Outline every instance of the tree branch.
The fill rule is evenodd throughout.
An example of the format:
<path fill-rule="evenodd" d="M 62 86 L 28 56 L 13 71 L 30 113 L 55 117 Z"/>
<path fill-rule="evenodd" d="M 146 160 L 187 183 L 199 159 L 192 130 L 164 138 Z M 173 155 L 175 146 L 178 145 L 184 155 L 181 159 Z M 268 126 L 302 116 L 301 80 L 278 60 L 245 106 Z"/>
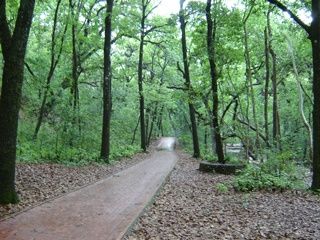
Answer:
<path fill-rule="evenodd" d="M 185 73 L 182 69 L 179 62 L 177 62 L 177 70 L 182 73 L 183 77 L 184 79 L 185 77 Z"/>
<path fill-rule="evenodd" d="M 252 130 L 256 132 L 257 130 L 255 127 L 246 122 L 242 120 L 238 117 L 235 119 L 240 123 L 246 126 L 247 126 Z M 269 147 L 269 144 L 265 136 L 259 131 L 259 136 Z"/>
<path fill-rule="evenodd" d="M 146 39 L 143 41 L 146 43 L 148 43 L 159 46 L 160 45 L 166 41 L 164 40 L 158 42 Z"/>
<path fill-rule="evenodd" d="M 222 115 L 221 120 L 223 120 L 226 114 L 230 108 L 233 103 L 237 100 L 238 96 L 239 95 L 234 96 L 233 98 L 229 103 L 225 109 Z"/>
<path fill-rule="evenodd" d="M 146 13 L 145 18 L 149 18 L 147 17 L 159 6 L 161 2 L 160 2 L 156 5 Z"/>
<path fill-rule="evenodd" d="M 165 26 L 167 26 L 167 24 L 163 24 L 163 25 L 154 26 L 149 29 L 145 31 L 144 32 L 144 36 L 146 36 L 150 33 L 156 30 L 157 29 L 161 28 Z"/>
<path fill-rule="evenodd" d="M 27 62 L 24 62 L 24 64 L 28 71 L 35 80 L 37 78 L 33 71 L 32 70 L 30 66 Z"/>
<path fill-rule="evenodd" d="M 306 24 L 296 15 L 289 9 L 284 4 L 277 0 L 266 0 L 270 3 L 276 6 L 284 12 L 287 12 L 294 21 L 299 25 L 310 35 L 311 33 L 311 27 Z"/>

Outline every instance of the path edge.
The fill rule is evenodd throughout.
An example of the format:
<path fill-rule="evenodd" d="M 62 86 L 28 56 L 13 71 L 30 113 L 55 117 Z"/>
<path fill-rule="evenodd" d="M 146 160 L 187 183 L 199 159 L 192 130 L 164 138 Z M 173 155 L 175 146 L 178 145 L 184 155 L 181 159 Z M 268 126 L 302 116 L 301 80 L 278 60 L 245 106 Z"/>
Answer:
<path fill-rule="evenodd" d="M 160 184 L 158 188 L 150 199 L 140 212 L 128 226 L 126 230 L 119 236 L 118 240 L 124 240 L 130 235 L 133 230 L 133 228 L 138 222 L 141 217 L 150 207 L 155 201 L 163 189 L 163 187 L 167 184 L 170 177 L 171 177 L 172 173 L 175 169 L 176 165 L 179 160 L 179 156 L 175 150 L 174 152 L 177 157 L 171 169 L 166 176 L 162 179 L 162 183 Z"/>
<path fill-rule="evenodd" d="M 143 162 L 148 160 L 147 156 L 145 159 L 124 169 L 120 170 L 115 172 L 110 175 L 82 186 L 78 188 L 73 189 L 60 195 L 50 198 L 47 199 L 42 202 L 36 204 L 25 208 L 19 211 L 12 214 L 8 215 L 1 219 L 0 218 L 0 223 L 1 223 L 10 219 L 12 219 L 16 217 L 21 214 L 38 207 L 48 203 L 64 197 L 69 194 L 72 193 L 76 192 L 92 185 L 99 184 L 99 183 L 112 178 L 123 171 L 131 168 Z M 148 152 L 147 155 L 151 154 L 149 157 L 152 155 L 151 152 Z"/>

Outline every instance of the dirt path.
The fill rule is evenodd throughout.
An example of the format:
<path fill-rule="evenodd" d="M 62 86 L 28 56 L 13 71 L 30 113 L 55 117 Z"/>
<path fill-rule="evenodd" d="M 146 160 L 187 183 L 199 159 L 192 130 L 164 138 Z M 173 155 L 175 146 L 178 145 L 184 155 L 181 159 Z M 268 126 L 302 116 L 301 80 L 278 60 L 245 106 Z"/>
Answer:
<path fill-rule="evenodd" d="M 173 168 L 177 160 L 177 156 L 175 152 L 171 151 L 157 151 L 148 159 L 111 177 L 79 190 L 29 210 L 7 220 L 0 222 L 0 239 L 7 240 L 23 240 L 27 239 L 40 240 L 51 240 L 55 239 L 59 240 L 88 239 L 100 240 L 113 239 L 120 239 L 155 194 Z M 171 138 L 166 138 L 161 140 L 159 145 L 163 146 L 168 145 L 171 150 L 174 143 Z M 166 144 L 169 140 L 172 144 Z"/>

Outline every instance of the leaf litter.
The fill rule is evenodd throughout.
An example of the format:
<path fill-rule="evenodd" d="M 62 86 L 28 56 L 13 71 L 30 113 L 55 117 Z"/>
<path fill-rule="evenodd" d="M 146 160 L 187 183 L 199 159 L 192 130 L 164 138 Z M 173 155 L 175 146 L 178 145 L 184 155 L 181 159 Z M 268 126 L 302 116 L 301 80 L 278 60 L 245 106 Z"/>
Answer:
<path fill-rule="evenodd" d="M 179 152 L 179 160 L 168 181 L 153 203 L 144 213 L 133 227 L 126 240 L 147 239 L 219 239 L 320 239 L 320 198 L 307 192 L 300 191 L 266 192 L 237 193 L 231 188 L 226 192 L 219 191 L 218 185 L 233 181 L 233 177 L 209 173 L 203 173 L 197 170 L 199 166 L 199 161 L 184 153 Z"/>

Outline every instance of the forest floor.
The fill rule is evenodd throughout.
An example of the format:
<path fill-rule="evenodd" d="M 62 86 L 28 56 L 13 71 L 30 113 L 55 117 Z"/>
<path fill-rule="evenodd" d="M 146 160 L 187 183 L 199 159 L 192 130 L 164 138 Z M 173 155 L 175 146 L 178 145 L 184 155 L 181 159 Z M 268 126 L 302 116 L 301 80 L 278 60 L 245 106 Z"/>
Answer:
<path fill-rule="evenodd" d="M 226 192 L 219 191 L 217 184 L 232 181 L 233 177 L 215 174 L 198 172 L 199 161 L 182 152 L 178 151 L 179 159 L 177 164 L 167 182 L 157 197 L 133 227 L 131 232 L 125 239 L 129 240 L 142 239 L 270 239 L 320 239 L 320 197 L 304 191 L 267 192 L 237 193 L 231 188 Z M 52 164 L 17 164 L 17 188 L 22 201 L 17 205 L 0 206 L 0 219 L 11 215 L 80 188 L 107 177 L 149 158 L 151 154 L 144 154 L 140 153 L 132 158 L 124 159 L 111 165 L 101 165 L 81 167 L 69 167 Z M 152 153 L 155 148 L 151 148 Z"/>
<path fill-rule="evenodd" d="M 236 193 L 232 188 L 227 192 L 220 192 L 217 184 L 232 181 L 233 177 L 215 174 L 198 172 L 199 161 L 184 153 L 178 152 L 179 160 L 167 183 L 154 202 L 140 218 L 136 225 L 132 227 L 132 231 L 126 238 L 127 240 L 144 239 L 235 239 L 320 239 L 320 197 L 307 192 L 297 191 Z"/>
<path fill-rule="evenodd" d="M 16 167 L 16 188 L 20 198 L 19 204 L 0 205 L 0 220 L 23 210 L 31 208 L 44 202 L 63 195 L 69 192 L 74 191 L 82 187 L 86 186 L 117 173 L 146 159 L 155 151 L 155 147 L 152 146 L 149 153 L 139 153 L 130 158 L 121 159 L 121 161 L 116 161 L 109 165 L 103 165 L 99 164 L 80 167 L 72 167 L 56 164 L 36 164 L 18 163 Z"/>

